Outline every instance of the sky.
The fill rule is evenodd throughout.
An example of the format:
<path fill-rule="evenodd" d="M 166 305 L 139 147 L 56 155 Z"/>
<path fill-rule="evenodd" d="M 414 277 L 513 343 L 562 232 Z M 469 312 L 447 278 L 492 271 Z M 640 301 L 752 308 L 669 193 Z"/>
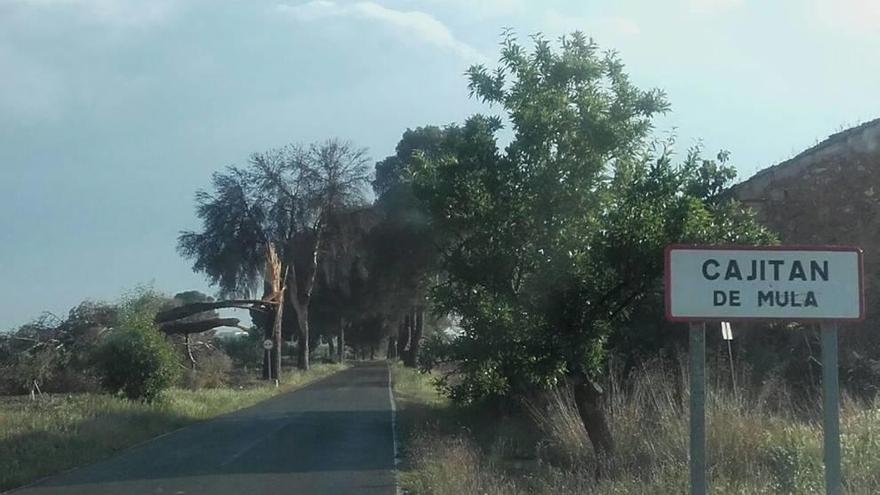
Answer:
<path fill-rule="evenodd" d="M 175 250 L 179 231 L 198 228 L 192 202 L 195 191 L 208 185 L 211 172 L 245 161 L 250 153 L 284 145 L 340 137 L 367 148 L 376 161 L 391 153 L 405 128 L 459 122 L 475 112 L 498 112 L 469 99 L 463 72 L 475 62 L 494 66 L 502 28 L 511 27 L 528 44 L 528 35 L 541 32 L 551 39 L 578 29 L 595 38 L 601 47 L 618 51 L 637 85 L 665 89 L 673 111 L 656 122 L 658 136 L 674 133 L 681 151 L 700 141 L 709 152 L 727 149 L 742 178 L 790 157 L 837 131 L 880 116 L 880 63 L 880 3 L 873 0 L 373 0 L 238 0 L 0 0 L 0 329 L 13 328 L 49 311 L 61 317 L 82 300 L 116 300 L 122 292 L 145 283 L 170 294 L 188 289 L 216 292 Z"/>

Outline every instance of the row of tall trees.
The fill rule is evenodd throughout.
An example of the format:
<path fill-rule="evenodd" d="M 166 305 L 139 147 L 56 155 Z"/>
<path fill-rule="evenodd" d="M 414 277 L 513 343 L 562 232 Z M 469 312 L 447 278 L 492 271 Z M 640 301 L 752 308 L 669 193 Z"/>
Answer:
<path fill-rule="evenodd" d="M 387 353 L 416 366 L 427 320 L 451 314 L 461 328 L 432 346 L 423 363 L 447 362 L 455 378 L 443 384 L 450 396 L 461 403 L 508 397 L 559 386 L 573 386 L 579 413 L 597 453 L 612 456 L 615 447 L 602 406 L 601 380 L 610 352 L 628 353 L 632 339 L 621 338 L 633 316 L 658 305 L 663 246 L 675 242 L 753 244 L 773 242 L 774 237 L 723 192 L 736 176 L 725 152 L 705 159 L 698 148 L 678 158 L 671 140 L 657 140 L 652 134 L 653 120 L 670 109 L 663 91 L 633 85 L 615 53 L 604 52 L 579 32 L 561 39 L 558 48 L 539 35 L 530 50 L 509 33 L 503 37 L 499 67 L 472 66 L 467 74 L 471 96 L 490 106 L 496 115 L 476 114 L 460 124 L 406 130 L 394 153 L 376 164 L 372 185 L 376 198 L 371 206 L 365 198 L 368 170 L 365 152 L 337 140 L 307 147 L 291 147 L 253 155 L 246 168 L 232 167 L 213 176 L 213 190 L 197 194 L 197 210 L 204 230 L 180 235 L 180 252 L 194 260 L 194 269 L 206 273 L 225 295 L 243 297 L 253 292 L 262 279 L 279 281 L 264 291 L 263 301 L 275 307 L 254 319 L 279 343 L 285 328 L 297 340 L 299 366 L 307 369 L 312 325 L 341 352 L 349 342 L 387 342 Z"/>
<path fill-rule="evenodd" d="M 298 368 L 309 368 L 310 350 L 322 339 L 335 349 L 338 359 L 344 359 L 346 347 L 371 348 L 373 356 L 382 342 L 400 342 L 399 334 L 406 330 L 405 361 L 414 367 L 424 320 L 429 263 L 433 250 L 426 218 L 418 218 L 412 191 L 373 183 L 380 197 L 372 206 L 366 199 L 370 175 L 365 151 L 335 139 L 305 147 L 291 146 L 252 155 L 246 167 L 230 167 L 212 176 L 212 189 L 196 193 L 196 213 L 203 223 L 201 231 L 183 232 L 179 238 L 179 251 L 194 261 L 193 269 L 206 274 L 226 299 L 210 307 L 248 307 L 254 323 L 265 331 L 265 338 L 274 340 L 273 350 L 264 366 L 264 377 L 280 375 L 282 341 L 287 338 L 296 342 Z M 180 309 L 159 318 L 171 320 L 187 313 Z M 252 299 L 262 282 L 263 290 L 260 300 Z M 193 312 L 206 306 L 191 306 Z"/>

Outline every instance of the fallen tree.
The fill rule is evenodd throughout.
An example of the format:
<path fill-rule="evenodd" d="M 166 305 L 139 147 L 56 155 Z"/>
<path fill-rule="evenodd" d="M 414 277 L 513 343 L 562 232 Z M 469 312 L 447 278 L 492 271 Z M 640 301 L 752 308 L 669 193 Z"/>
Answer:
<path fill-rule="evenodd" d="M 204 320 L 190 321 L 175 321 L 159 324 L 159 329 L 166 334 L 182 334 L 186 335 L 194 333 L 199 333 L 211 330 L 220 327 L 240 327 L 240 320 L 236 318 L 213 318 Z"/>
<path fill-rule="evenodd" d="M 249 299 L 231 300 L 193 303 L 179 306 L 157 313 L 154 319 L 155 323 L 161 325 L 170 322 L 188 317 L 203 312 L 226 308 L 236 308 L 269 312 L 273 312 L 277 302 L 272 301 Z"/>

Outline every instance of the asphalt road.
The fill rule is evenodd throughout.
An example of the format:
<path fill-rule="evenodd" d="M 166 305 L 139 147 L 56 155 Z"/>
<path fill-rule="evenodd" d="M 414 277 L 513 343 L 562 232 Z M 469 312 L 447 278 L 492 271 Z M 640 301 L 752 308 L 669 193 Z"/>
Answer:
<path fill-rule="evenodd" d="M 240 494 L 326 494 L 393 495 L 396 491 L 395 452 L 388 367 L 383 363 L 360 364 L 298 390 L 283 394 L 252 407 L 209 421 L 198 423 L 125 451 L 110 459 L 65 473 L 12 492 L 16 495 L 90 495 L 113 494 L 127 495 Z"/>

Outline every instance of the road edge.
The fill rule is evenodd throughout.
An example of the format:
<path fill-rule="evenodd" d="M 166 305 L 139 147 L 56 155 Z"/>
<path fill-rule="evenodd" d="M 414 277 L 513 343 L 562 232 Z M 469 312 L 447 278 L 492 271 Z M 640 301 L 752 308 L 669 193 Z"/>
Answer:
<path fill-rule="evenodd" d="M 393 463 L 394 491 L 395 495 L 401 495 L 400 482 L 400 476 L 398 467 L 400 463 L 399 448 L 397 430 L 396 405 L 394 397 L 393 389 L 392 364 L 387 362 L 388 382 L 388 389 L 390 405 L 392 442 L 393 446 Z"/>
<path fill-rule="evenodd" d="M 158 435 L 115 451 L 111 455 L 93 462 L 76 466 L 41 477 L 23 485 L 4 491 L 0 491 L 0 495 L 13 495 L 18 492 L 35 486 L 53 477 L 64 475 L 106 460 L 129 450 L 136 449 L 204 422 L 218 419 L 253 407 L 284 394 L 298 391 L 311 386 L 323 380 L 350 369 L 350 365 L 327 375 L 310 380 L 253 404 L 221 414 L 196 421 L 162 433 Z M 397 449 L 396 436 L 394 436 L 395 462 Z M 395 420 L 393 415 L 392 424 L 394 429 Z M 392 398 L 392 412 L 394 409 L 394 403 Z M 395 467 L 395 477 L 398 475 Z"/>

